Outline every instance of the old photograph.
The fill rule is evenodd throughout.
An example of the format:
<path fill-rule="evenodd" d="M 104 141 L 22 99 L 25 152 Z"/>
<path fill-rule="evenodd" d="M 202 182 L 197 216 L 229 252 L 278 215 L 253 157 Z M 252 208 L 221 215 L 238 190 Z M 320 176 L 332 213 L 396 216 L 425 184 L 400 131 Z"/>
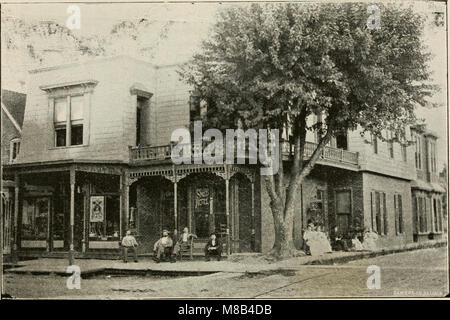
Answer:
<path fill-rule="evenodd" d="M 449 295 L 448 224 L 448 9 L 446 1 L 315 1 L 271 2 L 58 2 L 42 3 L 1 1 L 1 299 L 210 299 L 243 298 L 247 299 L 442 298 Z M 198 309 L 187 304 L 176 313 L 216 318 L 229 314 L 271 314 L 271 304 Z"/>

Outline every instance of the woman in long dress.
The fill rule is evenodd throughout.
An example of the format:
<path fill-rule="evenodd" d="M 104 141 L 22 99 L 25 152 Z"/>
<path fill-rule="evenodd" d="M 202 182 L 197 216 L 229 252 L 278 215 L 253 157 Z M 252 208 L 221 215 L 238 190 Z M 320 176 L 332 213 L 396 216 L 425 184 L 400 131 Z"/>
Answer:
<path fill-rule="evenodd" d="M 369 229 L 366 229 L 364 235 L 364 237 L 362 245 L 364 250 L 373 251 L 377 249 L 377 245 L 376 242 L 378 238 L 378 237 L 377 233 L 374 232 Z"/>

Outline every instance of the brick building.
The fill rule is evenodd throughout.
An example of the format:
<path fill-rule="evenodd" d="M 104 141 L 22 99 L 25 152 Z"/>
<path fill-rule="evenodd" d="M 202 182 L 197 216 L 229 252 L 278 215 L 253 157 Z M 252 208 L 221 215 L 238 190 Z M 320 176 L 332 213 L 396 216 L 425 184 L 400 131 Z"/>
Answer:
<path fill-rule="evenodd" d="M 16 181 L 17 246 L 20 254 L 56 255 L 70 250 L 85 256 L 109 253 L 117 254 L 120 239 L 129 228 L 135 231 L 141 243 L 140 253 L 151 253 L 153 244 L 165 228 L 174 232 L 186 226 L 198 235 L 199 248 L 210 232 L 216 231 L 223 240 L 226 253 L 257 251 L 266 253 L 273 245 L 273 222 L 268 199 L 257 165 L 191 164 L 173 165 L 171 158 L 171 133 L 178 128 L 188 128 L 201 111 L 196 104 L 191 103 L 189 88 L 178 79 L 177 66 L 156 66 L 123 56 L 30 71 L 26 108 L 23 125 L 21 151 L 13 164 L 4 165 L 6 178 Z M 435 151 L 431 146 L 436 137 L 423 129 L 415 128 L 410 132 L 422 142 L 420 155 L 414 146 L 407 147 L 361 137 L 357 130 L 334 138 L 324 151 L 317 165 L 299 189 L 299 200 L 294 219 L 294 239 L 296 247 L 302 248 L 302 231 L 310 218 L 321 224 L 331 234 L 344 233 L 357 227 L 368 227 L 379 232 L 379 246 L 399 245 L 439 235 L 442 214 L 440 197 L 443 191 L 434 181 L 435 173 L 428 165 L 436 162 Z M 307 138 L 306 154 L 314 151 L 316 136 L 311 133 Z M 284 143 L 283 161 L 291 161 L 291 147 Z M 429 203 L 424 212 L 415 199 Z M 416 169 L 418 157 L 426 165 Z"/>

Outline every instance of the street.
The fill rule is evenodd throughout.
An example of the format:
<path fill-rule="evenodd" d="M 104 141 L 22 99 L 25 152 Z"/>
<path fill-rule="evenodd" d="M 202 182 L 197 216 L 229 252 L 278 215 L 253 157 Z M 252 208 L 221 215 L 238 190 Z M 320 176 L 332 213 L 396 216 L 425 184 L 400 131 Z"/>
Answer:
<path fill-rule="evenodd" d="M 5 293 L 17 298 L 40 298 L 117 299 L 169 297 L 208 297 L 261 298 L 370 297 L 441 297 L 448 293 L 447 248 L 441 247 L 400 253 L 353 261 L 342 265 L 297 265 L 295 269 L 266 271 L 257 274 L 236 272 L 221 272 L 203 276 L 178 277 L 158 276 L 128 276 L 100 275 L 86 279 L 81 279 L 81 289 L 66 289 L 67 278 L 62 276 L 23 275 L 8 273 L 4 274 Z M 367 267 L 372 265 L 378 266 L 380 271 L 380 289 L 367 289 L 367 281 L 371 274 L 367 272 Z"/>

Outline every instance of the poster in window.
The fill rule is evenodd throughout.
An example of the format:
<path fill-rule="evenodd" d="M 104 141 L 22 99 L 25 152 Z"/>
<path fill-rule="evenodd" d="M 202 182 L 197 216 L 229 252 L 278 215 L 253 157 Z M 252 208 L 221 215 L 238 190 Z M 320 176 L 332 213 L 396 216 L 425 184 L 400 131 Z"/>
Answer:
<path fill-rule="evenodd" d="M 195 207 L 198 208 L 209 205 L 209 189 L 207 188 L 197 188 L 196 191 L 196 196 Z"/>
<path fill-rule="evenodd" d="M 91 196 L 90 201 L 90 222 L 103 222 L 104 220 L 104 215 L 105 203 L 104 196 Z"/>

